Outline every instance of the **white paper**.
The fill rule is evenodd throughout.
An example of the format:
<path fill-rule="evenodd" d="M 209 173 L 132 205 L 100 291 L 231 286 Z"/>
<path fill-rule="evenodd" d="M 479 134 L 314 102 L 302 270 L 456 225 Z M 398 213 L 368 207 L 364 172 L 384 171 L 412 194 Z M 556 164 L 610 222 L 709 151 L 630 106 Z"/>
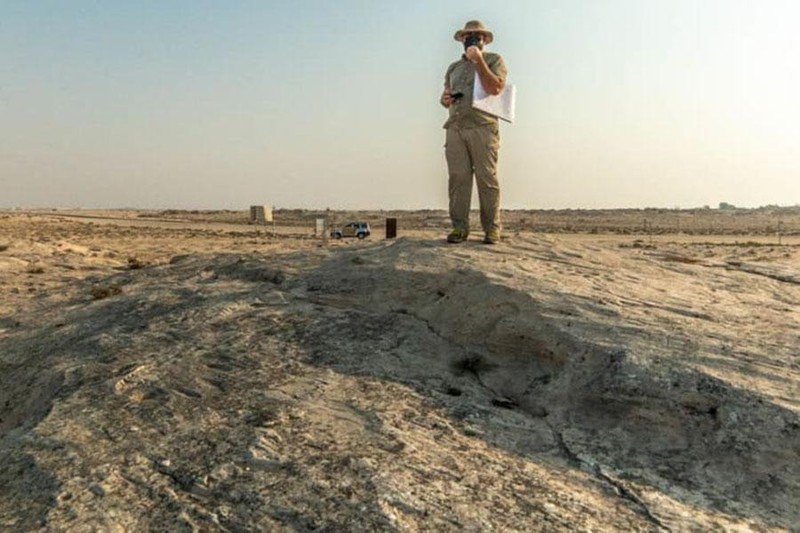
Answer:
<path fill-rule="evenodd" d="M 480 80 L 477 71 L 474 78 L 473 98 L 473 107 L 510 123 L 514 121 L 515 101 L 515 86 L 507 83 L 499 95 L 490 95 L 486 93 Z"/>

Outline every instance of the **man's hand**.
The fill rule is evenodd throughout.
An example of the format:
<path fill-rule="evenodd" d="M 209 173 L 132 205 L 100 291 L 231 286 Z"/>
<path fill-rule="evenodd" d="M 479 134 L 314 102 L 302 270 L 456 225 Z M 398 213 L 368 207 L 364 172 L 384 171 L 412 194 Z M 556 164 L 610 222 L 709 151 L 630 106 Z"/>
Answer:
<path fill-rule="evenodd" d="M 486 62 L 480 49 L 475 46 L 471 46 L 466 49 L 465 54 L 466 58 L 475 65 L 476 72 L 486 93 L 492 95 L 497 95 L 501 93 L 505 85 L 505 81 L 497 76 L 489 67 Z"/>
<path fill-rule="evenodd" d="M 476 46 L 470 46 L 466 49 L 465 54 L 467 59 L 474 64 L 478 64 L 482 59 L 482 53 L 481 49 Z"/>
<path fill-rule="evenodd" d="M 441 104 L 446 108 L 449 108 L 452 103 L 453 103 L 452 92 L 449 87 L 445 87 L 445 88 L 440 100 Z"/>

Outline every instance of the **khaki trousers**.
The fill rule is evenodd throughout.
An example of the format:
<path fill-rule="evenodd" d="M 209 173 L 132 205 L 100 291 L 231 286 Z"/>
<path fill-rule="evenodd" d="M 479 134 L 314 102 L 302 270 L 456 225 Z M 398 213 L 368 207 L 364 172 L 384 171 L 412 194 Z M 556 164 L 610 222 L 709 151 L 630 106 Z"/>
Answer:
<path fill-rule="evenodd" d="M 498 176 L 499 128 L 495 123 L 484 126 L 463 129 L 453 126 L 446 128 L 445 152 L 449 174 L 449 209 L 451 221 L 454 229 L 469 231 L 469 215 L 471 203 L 473 176 L 477 185 L 480 204 L 480 220 L 484 232 L 494 229 L 501 230 L 499 202 L 500 196 Z"/>

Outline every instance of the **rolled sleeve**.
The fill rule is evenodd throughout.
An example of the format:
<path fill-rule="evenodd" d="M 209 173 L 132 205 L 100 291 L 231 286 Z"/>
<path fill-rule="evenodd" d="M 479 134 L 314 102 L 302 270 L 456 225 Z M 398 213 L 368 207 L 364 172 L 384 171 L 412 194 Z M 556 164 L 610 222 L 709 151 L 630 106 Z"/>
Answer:
<path fill-rule="evenodd" d="M 502 57 L 498 54 L 492 54 L 487 62 L 487 64 L 491 71 L 502 80 L 505 81 L 507 77 L 507 69 L 504 61 Z"/>

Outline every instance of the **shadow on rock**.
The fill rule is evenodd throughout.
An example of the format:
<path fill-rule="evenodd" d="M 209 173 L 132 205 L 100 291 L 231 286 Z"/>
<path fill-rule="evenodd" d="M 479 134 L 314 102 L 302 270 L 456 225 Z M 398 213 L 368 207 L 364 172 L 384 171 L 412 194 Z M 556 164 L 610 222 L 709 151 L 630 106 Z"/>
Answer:
<path fill-rule="evenodd" d="M 64 422 L 78 425 L 70 445 L 91 447 L 91 462 L 114 465 L 124 483 L 105 493 L 105 503 L 119 497 L 118 508 L 139 504 L 154 508 L 127 525 L 133 528 L 269 528 L 376 530 L 393 527 L 370 478 L 376 469 L 356 453 L 359 446 L 374 446 L 394 454 L 403 444 L 382 426 L 379 418 L 345 399 L 306 405 L 312 394 L 329 394 L 317 367 L 409 386 L 447 414 L 462 431 L 518 456 L 588 471 L 656 526 L 663 525 L 636 495 L 635 487 L 648 487 L 690 505 L 790 528 L 800 521 L 800 423 L 797 414 L 705 374 L 578 336 L 593 328 L 581 300 L 564 294 L 564 304 L 578 312 L 573 330 L 552 319 L 534 294 L 505 286 L 468 267 L 455 254 L 443 254 L 437 247 L 399 241 L 397 245 L 341 249 L 314 267 L 303 253 L 292 259 L 295 275 L 285 275 L 278 260 L 254 256 L 184 256 L 163 267 L 145 268 L 99 280 L 87 280 L 86 298 L 50 312 L 42 327 L 5 338 L 0 398 L 5 402 L 0 447 L 4 493 L 23 495 L 23 482 L 37 489 L 29 512 L 13 516 L 36 528 L 62 483 L 68 483 L 74 468 L 51 449 L 51 461 L 61 472 L 39 472 L 31 446 L 60 446 L 32 432 L 58 400 Z M 91 299 L 88 288 L 96 282 L 120 287 L 120 293 L 101 300 Z M 336 419 L 343 431 L 326 433 L 330 419 Z"/>
<path fill-rule="evenodd" d="M 790 528 L 800 520 L 796 503 L 800 498 L 800 419 L 797 414 L 711 376 L 664 361 L 652 361 L 621 348 L 582 341 L 549 318 L 533 296 L 495 283 L 479 272 L 454 264 L 452 269 L 430 274 L 399 263 L 397 250 L 386 248 L 376 251 L 345 251 L 308 277 L 308 290 L 317 304 L 325 307 L 324 319 L 301 318 L 294 325 L 307 350 L 309 362 L 341 372 L 372 376 L 407 384 L 445 408 L 473 434 L 481 435 L 493 444 L 534 459 L 547 460 L 556 454 L 573 466 L 591 472 L 637 506 L 642 507 L 631 486 L 649 486 L 687 504 Z M 503 412 L 512 409 L 536 420 L 528 433 L 512 430 L 502 423 Z M 567 304 L 579 309 L 583 303 L 575 298 Z"/>

